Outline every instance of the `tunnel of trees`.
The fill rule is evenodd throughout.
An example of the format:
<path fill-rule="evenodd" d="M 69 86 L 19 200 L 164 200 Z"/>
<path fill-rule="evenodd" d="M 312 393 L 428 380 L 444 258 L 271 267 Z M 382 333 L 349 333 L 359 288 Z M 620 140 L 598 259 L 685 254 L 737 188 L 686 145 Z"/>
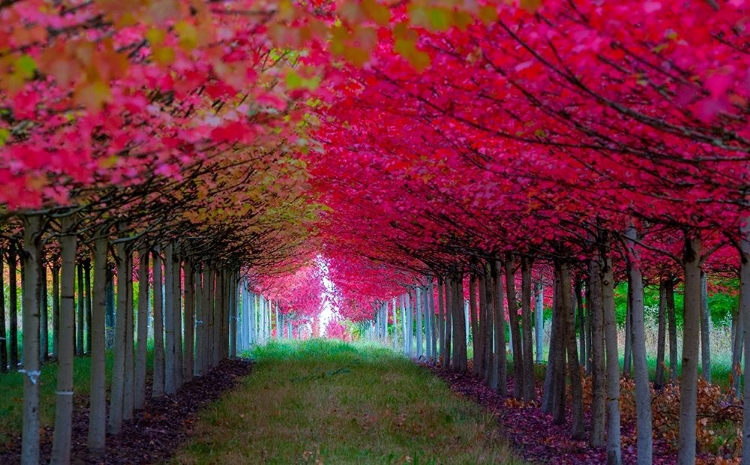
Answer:
<path fill-rule="evenodd" d="M 633 421 L 637 463 L 653 462 L 654 441 L 668 443 L 682 465 L 704 458 L 750 462 L 750 415 L 743 414 L 750 386 L 741 379 L 750 351 L 750 183 L 750 4 L 745 0 L 711 0 L 687 2 L 563 0 L 477 1 L 212 1 L 155 0 L 117 2 L 0 0 L 0 360 L 0 370 L 24 373 L 22 461 L 40 463 L 39 384 L 57 383 L 52 463 L 70 462 L 74 362 L 77 356 L 91 357 L 88 447 L 98 453 L 144 403 L 148 378 L 154 398 L 176 393 L 184 383 L 272 338 L 366 337 L 448 370 L 473 373 L 500 395 L 539 408 L 614 464 L 623 462 L 623 422 Z M 712 338 L 730 339 L 728 386 L 712 383 Z M 717 336 L 709 300 L 726 295 L 728 329 Z M 731 425 L 731 451 L 710 453 L 718 423 Z M 58 363 L 57 380 L 39 378 L 45 363 Z M 111 388 L 105 382 L 105 356 L 110 350 L 114 357 Z M 539 364 L 546 367 L 541 388 L 534 383 Z M 149 374 L 146 361 L 152 343 L 154 362 Z M 657 340 L 647 343 L 653 325 Z"/>

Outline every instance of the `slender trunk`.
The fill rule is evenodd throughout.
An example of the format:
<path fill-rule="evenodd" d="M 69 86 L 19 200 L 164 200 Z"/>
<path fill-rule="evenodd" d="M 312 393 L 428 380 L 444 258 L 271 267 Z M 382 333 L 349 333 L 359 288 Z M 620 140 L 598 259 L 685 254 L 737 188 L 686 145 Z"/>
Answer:
<path fill-rule="evenodd" d="M 40 450 L 40 437 L 39 390 L 40 386 L 39 341 L 39 283 L 40 245 L 42 232 L 42 222 L 40 217 L 23 216 L 23 285 L 23 365 L 24 380 L 22 444 L 21 463 L 26 464 L 39 464 Z M 15 319 L 15 314 L 10 315 Z"/>
<path fill-rule="evenodd" d="M 509 254 L 505 262 L 506 280 L 506 289 L 507 295 L 511 337 L 511 341 L 513 353 L 514 389 L 514 397 L 520 400 L 523 396 L 523 389 L 526 382 L 524 378 L 523 363 L 524 357 L 522 345 L 522 340 L 519 326 L 515 284 L 515 261 L 513 256 Z"/>
<path fill-rule="evenodd" d="M 214 297 L 215 275 L 213 267 L 209 267 L 206 273 L 206 281 L 204 281 L 204 321 L 203 330 L 204 334 L 203 339 L 204 343 L 203 352 L 201 356 L 202 370 L 204 375 L 207 374 L 210 368 L 210 354 L 212 353 L 213 335 L 214 301 Z M 257 331 L 258 328 L 256 324 L 255 329 Z M 256 334 L 256 342 L 258 335 Z"/>
<path fill-rule="evenodd" d="M 627 293 L 627 299 L 625 321 L 625 335 L 624 348 L 623 369 L 623 373 L 627 376 L 631 375 L 632 369 L 632 295 L 632 287 L 628 284 Z"/>
<path fill-rule="evenodd" d="M 84 287 L 83 268 L 81 264 L 78 264 L 77 268 L 77 292 L 76 299 L 77 311 L 76 338 L 75 353 L 79 356 L 84 355 L 84 333 L 85 327 L 84 300 Z"/>
<path fill-rule="evenodd" d="M 90 386 L 88 445 L 90 451 L 95 455 L 103 453 L 105 447 L 106 425 L 106 355 L 105 350 L 106 338 L 105 334 L 106 288 L 108 266 L 107 261 L 108 241 L 105 235 L 96 239 L 94 245 L 94 278 L 92 320 L 92 342 Z"/>
<path fill-rule="evenodd" d="M 165 394 L 171 395 L 177 391 L 175 374 L 176 368 L 175 353 L 176 349 L 175 342 L 175 320 L 174 313 L 175 309 L 174 300 L 174 251 L 173 246 L 170 242 L 165 248 L 164 297 L 164 319 L 165 341 L 165 377 L 164 390 Z"/>
<path fill-rule="evenodd" d="M 700 324 L 701 358 L 702 377 L 709 383 L 711 383 L 711 366 L 710 343 L 710 336 L 711 328 L 710 313 L 708 305 L 707 282 L 707 276 L 705 272 L 701 271 L 701 301 Z"/>
<path fill-rule="evenodd" d="M 52 332 L 53 330 L 52 339 L 52 358 L 57 359 L 59 343 L 59 323 L 60 301 L 60 267 L 57 265 L 53 265 L 52 270 Z"/>
<path fill-rule="evenodd" d="M 108 429 L 110 434 L 116 435 L 120 433 L 122 427 L 125 377 L 126 328 L 127 322 L 127 286 L 128 260 L 126 246 L 122 243 L 118 243 L 116 247 L 117 253 L 117 306 L 114 342 L 114 359 L 112 375 Z"/>
<path fill-rule="evenodd" d="M 535 285 L 535 326 L 536 358 L 536 363 L 542 363 L 543 359 L 543 338 L 544 318 L 543 313 L 544 285 L 541 279 Z"/>
<path fill-rule="evenodd" d="M 580 361 L 577 351 L 577 344 L 575 328 L 575 312 L 573 303 L 571 275 L 568 263 L 561 263 L 561 297 L 562 309 L 561 313 L 565 322 L 566 348 L 568 360 L 568 367 L 570 382 L 572 416 L 571 437 L 575 440 L 579 440 L 584 438 L 583 400 Z"/>
<path fill-rule="evenodd" d="M 139 252 L 139 271 L 138 278 L 139 284 L 137 326 L 137 351 L 135 363 L 135 372 L 134 409 L 141 410 L 144 408 L 145 400 L 147 348 L 149 289 L 149 271 L 148 248 L 142 248 Z"/>
<path fill-rule="evenodd" d="M 18 336 L 18 297 L 17 293 L 18 289 L 17 276 L 17 252 L 13 246 L 9 251 L 9 258 L 8 262 L 9 266 L 9 304 L 10 354 L 10 369 L 14 370 L 18 367 L 19 361 Z"/>
<path fill-rule="evenodd" d="M 455 301 L 456 305 L 456 311 L 455 316 L 459 321 L 460 326 L 458 329 L 459 335 L 458 354 L 459 352 L 458 363 L 458 372 L 465 372 L 468 370 L 467 347 L 468 339 L 467 341 L 468 323 L 465 314 L 466 313 L 461 311 L 465 308 L 464 302 L 463 283 L 463 275 L 458 273 L 456 281 L 456 297 Z"/>
<path fill-rule="evenodd" d="M 621 451 L 621 437 L 619 397 L 620 399 L 620 373 L 617 338 L 617 327 L 614 296 L 614 280 L 612 262 L 606 237 L 604 237 L 602 251 L 603 266 L 601 271 L 602 293 L 602 301 L 604 313 L 604 331 L 606 355 L 606 364 L 607 376 L 606 380 L 607 440 L 607 465 L 618 465 L 622 464 Z"/>
<path fill-rule="evenodd" d="M 674 278 L 671 277 L 666 279 L 666 300 L 668 321 L 669 337 L 669 356 L 670 380 L 673 384 L 676 382 L 678 374 L 678 363 L 677 336 L 676 313 L 674 298 L 674 287 L 675 283 Z"/>
<path fill-rule="evenodd" d="M 750 217 L 746 216 L 741 219 L 740 231 L 741 235 L 740 242 L 740 296 L 739 309 L 740 317 L 746 328 L 750 319 Z M 747 410 L 743 410 L 743 434 L 742 449 L 743 465 L 750 459 L 750 414 Z M 748 360 L 750 360 L 750 331 L 746 330 L 744 333 L 744 373 L 750 373 L 750 368 Z M 743 404 L 746 406 L 750 405 L 750 382 L 744 381 Z"/>
<path fill-rule="evenodd" d="M 497 371 L 497 392 L 502 397 L 507 396 L 507 358 L 506 347 L 505 324 L 505 314 L 503 302 L 504 292 L 502 278 L 502 270 L 503 264 L 499 261 L 495 261 L 491 266 L 491 277 L 494 284 L 493 303 L 494 303 L 493 316 L 495 340 L 495 354 L 496 366 L 492 369 Z"/>
<path fill-rule="evenodd" d="M 72 433 L 74 352 L 73 347 L 73 323 L 75 316 L 74 298 L 75 288 L 76 235 L 73 230 L 74 222 L 72 216 L 66 216 L 61 219 L 61 228 L 60 247 L 62 263 L 62 303 L 60 311 L 60 321 L 61 343 L 59 348 L 55 416 L 52 454 L 50 464 L 68 464 L 70 460 L 71 437 Z"/>
<path fill-rule="evenodd" d="M 134 323 L 133 300 L 133 281 L 132 277 L 133 267 L 133 254 L 132 249 L 129 245 L 127 248 L 127 272 L 125 276 L 126 284 L 125 292 L 127 301 L 126 306 L 125 360 L 123 400 L 123 419 L 128 421 L 133 418 L 135 378 L 134 363 Z"/>
<path fill-rule="evenodd" d="M 205 302 L 207 275 L 205 266 L 200 265 L 200 270 L 196 269 L 196 276 L 194 281 L 195 293 L 195 356 L 194 373 L 196 377 L 201 377 L 204 375 L 203 366 L 203 354 L 205 342 L 204 336 L 205 332 L 203 328 L 205 324 Z M 248 310 L 243 305 L 243 316 L 246 320 L 249 318 Z M 250 319 L 246 322 L 249 326 Z"/>
<path fill-rule="evenodd" d="M 448 359 L 446 356 L 447 351 L 446 330 L 447 327 L 446 322 L 446 315 L 444 303 L 445 302 L 444 295 L 444 282 L 442 278 L 438 278 L 438 289 L 437 293 L 438 301 L 438 315 L 439 345 L 439 352 L 440 350 L 439 358 L 441 367 L 445 368 L 448 363 Z"/>
<path fill-rule="evenodd" d="M 44 363 L 48 358 L 49 349 L 48 318 L 47 280 L 47 270 L 46 265 L 42 264 L 39 268 L 40 275 L 39 279 L 40 285 L 40 293 L 39 297 L 40 305 L 40 363 Z"/>
<path fill-rule="evenodd" d="M 182 260 L 176 248 L 173 255 L 173 303 L 174 307 L 172 315 L 174 319 L 173 325 L 174 337 L 174 383 L 175 390 L 180 389 L 183 383 L 183 378 L 182 374 L 183 366 L 183 343 L 182 312 L 182 294 L 181 290 L 182 276 Z"/>
<path fill-rule="evenodd" d="M 489 302 L 487 288 L 487 269 L 483 264 L 482 272 L 479 276 L 479 319 L 481 320 L 482 360 L 482 366 L 479 372 L 482 377 L 489 387 L 492 388 L 492 319 L 492 315 L 489 311 Z"/>
<path fill-rule="evenodd" d="M 659 285 L 658 329 L 657 344 L 657 356 L 655 373 L 654 388 L 659 391 L 663 388 L 665 380 L 664 372 L 666 333 L 666 287 L 665 280 L 662 279 Z"/>
<path fill-rule="evenodd" d="M 423 356 L 423 313 L 424 309 L 422 295 L 422 288 L 418 286 L 415 290 L 416 323 L 416 340 L 417 348 L 416 355 L 418 359 Z"/>
<path fill-rule="evenodd" d="M 592 321 L 590 289 L 588 283 L 585 286 L 585 302 L 583 306 L 585 315 L 585 324 L 584 328 L 586 344 L 585 344 L 587 357 L 585 366 L 587 375 L 591 373 L 593 369 L 592 352 L 593 325 Z"/>
<path fill-rule="evenodd" d="M 91 355 L 92 345 L 92 296 L 91 273 L 91 262 L 89 258 L 83 261 L 84 273 L 84 288 L 85 292 L 84 309 L 86 317 L 86 326 L 87 330 L 86 345 L 86 352 Z"/>
<path fill-rule="evenodd" d="M 523 398 L 527 402 L 535 400 L 534 377 L 534 368 L 532 354 L 533 340 L 532 340 L 531 295 L 531 261 L 529 257 L 524 256 L 521 263 L 522 277 L 522 329 L 523 377 L 523 386 L 522 390 Z"/>
<path fill-rule="evenodd" d="M 113 267 L 109 266 L 107 267 L 106 280 L 107 278 L 105 289 L 106 294 L 105 299 L 106 312 L 105 315 L 105 336 L 106 348 L 111 349 L 114 345 L 115 312 L 115 300 L 114 277 L 114 271 Z"/>
<path fill-rule="evenodd" d="M 154 289 L 152 310 L 153 314 L 154 356 L 153 381 L 152 384 L 152 397 L 157 398 L 163 397 L 165 393 L 165 384 L 166 374 L 165 359 L 164 336 L 164 322 L 163 311 L 164 305 L 163 294 L 162 263 L 160 254 L 157 249 L 153 254 L 153 285 Z"/>
<path fill-rule="evenodd" d="M 701 288 L 700 265 L 701 243 L 700 237 L 686 234 L 684 253 L 684 316 L 682 362 L 682 372 L 680 380 L 680 412 L 678 458 L 678 464 L 685 465 L 695 463 L 696 455 L 697 394 L 697 378 L 699 350 L 701 299 Z"/>
<path fill-rule="evenodd" d="M 8 369 L 7 338 L 5 304 L 4 259 L 4 256 L 2 248 L 0 248 L 0 373 L 6 373 Z M 56 355 L 56 346 L 53 344 L 53 355 Z M 56 339 L 57 335 L 57 329 L 55 329 L 54 336 Z M 53 267 L 53 276 L 55 271 Z"/>
<path fill-rule="evenodd" d="M 742 399 L 742 394 L 741 386 L 742 384 L 742 366 L 741 368 L 744 337 L 744 328 L 743 315 L 738 307 L 733 314 L 733 322 L 732 329 L 733 333 L 732 356 L 731 388 L 736 399 Z M 740 286 L 739 301 L 740 307 L 745 297 L 743 294 L 743 286 Z"/>
<path fill-rule="evenodd" d="M 591 364 L 592 384 L 591 427 L 590 446 L 599 448 L 605 445 L 605 383 L 606 379 L 605 368 L 604 335 L 604 314 L 602 297 L 601 268 L 598 260 L 594 259 L 589 262 L 589 280 L 587 285 L 588 295 L 589 320 L 591 324 Z"/>
<path fill-rule="evenodd" d="M 453 323 L 452 313 L 453 315 L 451 296 L 451 285 L 450 278 L 444 282 L 445 315 L 445 335 L 444 339 L 445 343 L 445 348 L 444 363 L 446 368 L 450 368 L 453 355 L 452 353 Z"/>
<path fill-rule="evenodd" d="M 555 296 L 555 303 L 553 311 L 553 342 L 550 348 L 550 354 L 552 369 L 552 375 L 550 379 L 551 403 L 552 409 L 552 424 L 561 425 L 565 423 L 566 385 L 566 320 L 567 309 L 564 302 L 565 294 L 569 295 L 570 291 L 563 291 L 563 265 L 559 262 L 555 262 L 555 283 L 556 287 Z"/>
<path fill-rule="evenodd" d="M 438 335 L 438 326 L 435 320 L 435 312 L 434 289 L 434 279 L 431 277 L 428 289 L 428 294 L 431 335 L 431 355 L 430 359 L 433 363 L 437 360 L 438 354 L 437 346 L 438 342 L 437 333 Z M 386 326 L 387 324 L 387 318 L 386 319 Z M 385 316 L 387 317 L 387 311 Z"/>
<path fill-rule="evenodd" d="M 583 281 L 576 279 L 574 282 L 575 316 L 575 327 L 578 337 L 578 341 L 579 347 L 578 351 L 579 359 L 579 363 L 581 367 L 585 367 L 587 358 L 585 330 L 585 320 L 583 300 L 582 296 L 583 288 Z"/>
<path fill-rule="evenodd" d="M 194 334 L 195 322 L 196 299 L 195 292 L 196 288 L 195 283 L 195 278 L 196 274 L 193 269 L 193 265 L 191 261 L 185 260 L 185 274 L 184 278 L 185 282 L 185 322 L 184 329 L 185 337 L 184 341 L 183 378 L 186 383 L 193 379 L 194 373 L 195 333 Z"/>
<path fill-rule="evenodd" d="M 213 328 L 214 332 L 213 337 L 212 358 L 211 367 L 217 366 L 221 358 L 222 342 L 222 318 L 224 306 L 225 291 L 224 293 L 225 273 L 223 269 L 216 273 L 216 304 L 214 322 Z M 268 330 L 268 312 L 267 305 L 264 305 L 264 342 L 267 342 Z"/>
<path fill-rule="evenodd" d="M 646 351 L 644 312 L 644 295 L 643 280 L 640 265 L 640 255 L 636 243 L 636 229 L 630 226 L 626 231 L 628 254 L 628 272 L 631 301 L 630 309 L 632 336 L 632 352 L 635 375 L 636 408 L 637 420 L 637 460 L 639 464 L 651 464 L 653 453 L 653 429 L 651 403 L 651 396 Z"/>
<path fill-rule="evenodd" d="M 483 352 L 480 348 L 479 327 L 478 319 L 477 302 L 476 293 L 477 295 L 477 279 L 475 275 L 469 275 L 469 305 L 470 323 L 472 336 L 473 362 L 472 373 L 475 375 L 480 375 L 481 369 Z"/>

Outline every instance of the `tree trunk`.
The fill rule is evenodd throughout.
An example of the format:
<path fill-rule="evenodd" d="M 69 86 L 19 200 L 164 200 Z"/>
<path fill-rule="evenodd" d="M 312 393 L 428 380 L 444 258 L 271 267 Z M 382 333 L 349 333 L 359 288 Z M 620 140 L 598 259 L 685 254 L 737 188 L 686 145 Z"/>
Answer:
<path fill-rule="evenodd" d="M 544 320 L 543 313 L 544 285 L 541 279 L 535 284 L 535 331 L 536 353 L 536 363 L 542 363 L 543 359 L 543 336 Z"/>
<path fill-rule="evenodd" d="M 225 273 L 223 269 L 217 270 L 216 277 L 215 305 L 213 331 L 213 341 L 211 365 L 212 368 L 217 366 L 221 358 L 222 342 L 222 338 L 221 334 L 225 292 L 224 291 Z M 264 304 L 263 313 L 264 323 L 263 328 L 264 332 L 263 343 L 267 342 L 268 331 L 267 304 Z"/>
<path fill-rule="evenodd" d="M 145 402 L 145 388 L 147 352 L 148 320 L 149 288 L 149 271 L 148 248 L 142 248 L 139 252 L 139 271 L 138 278 L 139 284 L 137 326 L 137 351 L 135 363 L 135 374 L 134 407 L 137 410 L 143 410 Z"/>
<path fill-rule="evenodd" d="M 674 287 L 675 283 L 674 278 L 670 277 L 666 279 L 666 301 L 668 321 L 669 337 L 669 356 L 670 378 L 672 383 L 676 382 L 678 373 L 677 338 L 676 312 L 674 298 Z"/>
<path fill-rule="evenodd" d="M 437 293 L 438 301 L 438 321 L 439 343 L 439 358 L 441 367 L 446 368 L 448 364 L 448 358 L 446 355 L 447 351 L 446 330 L 447 327 L 446 322 L 446 315 L 444 303 L 445 302 L 444 295 L 444 282 L 442 278 L 438 278 L 438 289 Z"/>
<path fill-rule="evenodd" d="M 173 254 L 173 301 L 174 309 L 172 315 L 174 319 L 173 327 L 174 335 L 174 373 L 175 391 L 181 388 L 183 381 L 183 348 L 182 307 L 182 294 L 181 289 L 182 285 L 182 262 L 181 257 L 176 249 Z"/>
<path fill-rule="evenodd" d="M 739 300 L 739 304 L 733 315 L 733 322 L 732 329 L 733 333 L 732 356 L 731 388 L 736 399 L 742 399 L 742 394 L 741 388 L 742 382 L 742 366 L 741 368 L 744 337 L 744 324 L 740 306 L 744 299 L 742 286 L 740 286 Z"/>
<path fill-rule="evenodd" d="M 494 284 L 494 291 L 493 295 L 494 311 L 493 316 L 495 340 L 495 354 L 493 358 L 496 360 L 496 367 L 493 367 L 497 374 L 492 376 L 497 380 L 497 392 L 502 397 L 507 396 L 507 359 L 505 329 L 505 314 L 503 302 L 504 292 L 502 278 L 502 263 L 499 261 L 495 261 L 491 266 L 491 277 Z"/>
<path fill-rule="evenodd" d="M 618 351 L 617 328 L 614 295 L 614 280 L 612 262 L 606 237 L 604 237 L 602 251 L 603 266 L 601 272 L 602 294 L 602 304 L 604 312 L 604 331 L 606 355 L 606 368 L 607 372 L 606 385 L 607 398 L 606 402 L 607 418 L 607 465 L 618 465 L 622 464 L 621 453 L 621 434 L 619 401 L 620 397 L 620 372 Z"/>
<path fill-rule="evenodd" d="M 106 304 L 105 323 L 105 340 L 107 348 L 112 348 L 114 345 L 115 311 L 115 300 L 114 277 L 114 271 L 112 267 L 108 265 L 107 269 L 106 280 L 107 278 L 105 289 L 106 295 L 105 300 Z"/>
<path fill-rule="evenodd" d="M 479 311 L 481 322 L 482 357 L 483 363 L 480 370 L 480 374 L 488 386 L 492 388 L 491 370 L 492 362 L 492 345 L 493 347 L 491 314 L 488 303 L 491 302 L 491 298 L 488 294 L 487 281 L 487 271 L 485 265 L 479 277 Z"/>
<path fill-rule="evenodd" d="M 522 277 L 522 339 L 522 346 L 523 360 L 522 358 L 523 384 L 522 391 L 523 399 L 528 402 L 535 400 L 534 377 L 534 368 L 532 354 L 533 340 L 532 340 L 531 295 L 531 261 L 529 257 L 524 256 L 521 263 Z"/>
<path fill-rule="evenodd" d="M 7 339 L 5 302 L 4 258 L 2 248 L 0 248 L 0 373 L 7 373 L 8 369 Z M 53 355 L 56 355 L 56 346 L 53 344 Z M 55 329 L 54 338 L 57 334 L 57 330 Z M 53 270 L 53 277 L 54 275 L 54 268 Z"/>
<path fill-rule="evenodd" d="M 39 411 L 40 403 L 39 390 L 40 386 L 39 341 L 39 284 L 40 246 L 42 232 L 42 222 L 40 217 L 23 216 L 23 283 L 23 363 L 24 383 L 21 462 L 25 464 L 39 464 L 40 452 L 40 416 Z M 15 313 L 10 316 L 15 319 Z"/>
<path fill-rule="evenodd" d="M 572 416 L 571 437 L 575 440 L 579 440 L 584 438 L 583 400 L 581 374 L 580 360 L 577 351 L 577 344 L 575 328 L 575 318 L 573 300 L 571 293 L 572 289 L 571 275 L 568 263 L 561 263 L 561 297 L 562 309 L 561 314 L 564 318 L 566 342 L 566 348 L 568 360 L 568 367 L 570 382 Z"/>
<path fill-rule="evenodd" d="M 700 330 L 701 352 L 701 366 L 703 378 L 709 383 L 711 383 L 710 336 L 711 326 L 710 313 L 708 305 L 707 282 L 707 275 L 701 270 L 701 297 Z"/>
<path fill-rule="evenodd" d="M 84 273 L 84 288 L 85 292 L 84 309 L 86 317 L 87 338 L 86 339 L 86 352 L 91 355 L 92 345 L 92 296 L 91 273 L 91 260 L 88 258 L 83 261 Z"/>
<path fill-rule="evenodd" d="M 659 286 L 658 328 L 657 345 L 657 354 L 654 387 L 657 391 L 663 388 L 665 380 L 664 372 L 666 333 L 666 287 L 665 280 L 661 279 Z"/>
<path fill-rule="evenodd" d="M 127 290 L 128 258 L 125 244 L 119 242 L 116 247 L 117 255 L 117 306 L 114 342 L 114 359 L 112 375 L 108 429 L 110 434 L 116 435 L 120 433 L 122 427 L 125 381 L 125 366 L 127 313 Z"/>
<path fill-rule="evenodd" d="M 76 338 L 75 351 L 76 355 L 81 356 L 84 354 L 84 338 L 85 322 L 84 299 L 85 301 L 84 292 L 84 287 L 83 268 L 81 264 L 78 264 L 77 268 L 77 292 L 76 299 L 77 311 Z"/>
<path fill-rule="evenodd" d="M 481 373 L 483 350 L 480 350 L 480 338 L 478 337 L 479 331 L 477 304 L 477 277 L 473 274 L 469 276 L 469 306 L 470 322 L 472 335 L 473 363 L 472 372 L 476 377 Z"/>
<path fill-rule="evenodd" d="M 632 371 L 632 297 L 632 287 L 628 284 L 627 293 L 626 315 L 625 320 L 625 336 L 624 349 L 623 372 L 628 377 Z"/>
<path fill-rule="evenodd" d="M 106 424 L 106 351 L 105 320 L 107 292 L 107 276 L 109 267 L 107 263 L 108 239 L 104 236 L 96 238 L 94 245 L 94 278 L 92 320 L 92 344 L 91 363 L 88 444 L 89 450 L 95 455 L 103 453 L 105 448 Z"/>
<path fill-rule="evenodd" d="M 201 356 L 202 369 L 203 375 L 207 374 L 210 368 L 210 355 L 212 354 L 213 332 L 214 298 L 215 275 L 213 267 L 209 266 L 205 273 L 206 273 L 204 284 L 204 302 L 203 313 L 204 323 L 202 329 L 204 333 L 203 338 L 203 352 Z M 255 328 L 256 333 L 255 337 L 256 342 L 258 337 L 257 332 L 258 327 L 256 323 Z M 258 300 L 258 306 L 261 304 Z"/>
<path fill-rule="evenodd" d="M 417 347 L 416 354 L 418 360 L 423 356 L 423 317 L 424 309 L 422 295 L 422 288 L 418 286 L 415 290 L 415 297 L 416 319 L 416 343 Z"/>
<path fill-rule="evenodd" d="M 125 292 L 127 301 L 126 308 L 125 359 L 124 384 L 123 397 L 123 420 L 129 421 L 133 418 L 134 402 L 135 375 L 134 364 L 134 339 L 133 282 L 132 276 L 133 268 L 133 251 L 129 244 L 126 248 L 127 264 L 127 272 L 125 276 L 126 284 Z"/>
<path fill-rule="evenodd" d="M 17 369 L 19 362 L 18 335 L 18 297 L 17 293 L 18 289 L 17 276 L 17 252 L 13 246 L 9 251 L 9 258 L 8 262 L 9 266 L 9 316 L 10 342 L 9 346 L 10 353 L 9 357 L 10 361 L 10 369 L 13 370 Z"/>
<path fill-rule="evenodd" d="M 510 323 L 511 341 L 513 351 L 514 391 L 513 395 L 517 399 L 523 398 L 523 388 L 525 384 L 523 368 L 523 364 L 524 356 L 518 318 L 518 311 L 516 298 L 515 281 L 515 259 L 510 253 L 505 260 L 505 272 L 509 319 Z"/>
<path fill-rule="evenodd" d="M 579 363 L 581 367 L 585 367 L 588 355 L 586 348 L 586 343 L 585 330 L 586 324 L 582 294 L 583 290 L 583 281 L 576 279 L 574 286 L 575 312 L 575 327 L 578 335 L 579 351 Z"/>
<path fill-rule="evenodd" d="M 591 427 L 590 445 L 597 448 L 605 445 L 605 383 L 606 379 L 605 366 L 604 337 L 604 314 L 602 297 L 601 268 L 598 260 L 594 259 L 589 262 L 589 280 L 587 285 L 588 295 L 589 320 L 591 324 L 591 364 L 592 384 Z"/>
<path fill-rule="evenodd" d="M 750 216 L 746 216 L 740 219 L 740 231 L 741 235 L 740 242 L 740 292 L 739 313 L 744 326 L 747 327 L 750 320 Z M 750 457 L 750 415 L 747 410 L 743 410 L 743 445 L 742 450 L 743 464 L 747 462 Z M 750 331 L 746 330 L 744 334 L 744 373 L 750 373 Z M 743 400 L 743 405 L 747 406 L 750 405 L 750 382 L 744 381 Z"/>
<path fill-rule="evenodd" d="M 552 423 L 558 425 L 565 424 L 566 382 L 566 317 L 567 309 L 564 301 L 566 293 L 569 297 L 570 291 L 563 290 L 563 265 L 559 262 L 555 262 L 555 269 L 556 275 L 555 282 L 556 286 L 555 303 L 553 311 L 553 345 L 551 342 L 550 353 L 552 372 L 550 380 L 551 403 L 552 409 Z"/>
<path fill-rule="evenodd" d="M 637 460 L 639 464 L 651 464 L 653 452 L 653 429 L 651 405 L 651 398 L 646 351 L 644 312 L 644 297 L 643 280 L 640 265 L 640 255 L 635 242 L 636 238 L 636 229 L 630 226 L 626 232 L 628 251 L 628 267 L 629 281 L 628 286 L 630 290 L 631 300 L 630 311 L 632 335 L 632 352 L 635 375 L 636 408 L 637 418 Z"/>
<path fill-rule="evenodd" d="M 60 328 L 61 342 L 58 354 L 58 362 L 57 385 L 53 445 L 50 463 L 64 465 L 70 462 L 71 437 L 72 433 L 74 352 L 73 347 L 73 323 L 75 316 L 74 298 L 75 288 L 76 235 L 73 229 L 74 223 L 72 216 L 66 216 L 61 219 L 61 236 L 59 240 L 62 263 L 62 303 L 60 311 Z"/>
<path fill-rule="evenodd" d="M 40 305 L 40 363 L 44 363 L 48 358 L 49 351 L 48 316 L 47 282 L 47 269 L 43 262 L 39 268 L 40 274 L 40 293 L 39 297 Z"/>
<path fill-rule="evenodd" d="M 680 382 L 680 409 L 678 463 L 684 465 L 695 463 L 696 455 L 697 394 L 697 377 L 699 350 L 701 299 L 701 288 L 700 265 L 701 243 L 700 237 L 686 234 L 684 253 L 684 315 L 682 365 L 682 372 Z"/>
<path fill-rule="evenodd" d="M 195 325 L 196 297 L 195 293 L 196 289 L 195 280 L 196 273 L 194 271 L 192 262 L 186 259 L 185 264 L 185 274 L 184 278 L 185 282 L 185 323 L 184 327 L 185 337 L 184 341 L 183 376 L 184 381 L 188 382 L 193 379 L 194 373 L 195 335 L 194 331 Z"/>
<path fill-rule="evenodd" d="M 53 330 L 52 339 L 52 358 L 57 359 L 59 340 L 59 323 L 60 301 L 60 267 L 57 265 L 53 265 L 52 270 L 52 332 Z"/>
<path fill-rule="evenodd" d="M 205 341 L 204 337 L 205 333 L 204 328 L 206 315 L 205 314 L 205 301 L 207 277 L 206 267 L 202 265 L 196 265 L 196 276 L 194 281 L 195 295 L 194 299 L 195 303 L 195 352 L 194 375 L 201 378 L 204 374 L 203 367 L 203 356 Z M 246 324 L 250 325 L 249 303 L 247 307 L 243 305 L 243 318 L 247 320 Z M 251 299 L 246 298 L 246 303 Z"/>
<path fill-rule="evenodd" d="M 152 308 L 153 316 L 154 352 L 154 366 L 153 371 L 152 394 L 152 398 L 160 398 L 164 396 L 165 392 L 166 369 L 165 364 L 164 331 L 164 318 L 163 314 L 164 302 L 163 295 L 162 262 L 160 254 L 157 249 L 153 254 L 153 304 Z"/>
<path fill-rule="evenodd" d="M 430 331 L 431 350 L 430 359 L 433 363 L 436 361 L 438 356 L 437 343 L 437 336 L 438 330 L 435 318 L 434 284 L 434 278 L 431 278 L 428 288 L 429 316 L 431 333 Z M 386 328 L 388 323 L 387 320 L 387 310 L 386 313 Z"/>
<path fill-rule="evenodd" d="M 175 323 L 174 310 L 175 312 L 174 297 L 174 273 L 175 275 L 173 246 L 170 242 L 165 248 L 164 297 L 164 319 L 165 341 L 165 376 L 164 391 L 166 395 L 171 395 L 175 394 L 177 389 L 175 373 L 176 369 Z"/>

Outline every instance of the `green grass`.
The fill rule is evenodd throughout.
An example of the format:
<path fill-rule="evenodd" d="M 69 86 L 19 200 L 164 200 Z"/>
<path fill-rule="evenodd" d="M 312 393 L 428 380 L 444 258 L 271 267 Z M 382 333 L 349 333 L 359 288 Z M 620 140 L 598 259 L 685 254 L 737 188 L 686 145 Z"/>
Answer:
<path fill-rule="evenodd" d="M 500 437 L 493 417 L 481 407 L 452 393 L 446 384 L 427 371 L 389 350 L 370 345 L 313 340 L 300 343 L 273 343 L 258 349 L 252 355 L 257 362 L 251 375 L 243 380 L 240 386 L 203 412 L 193 431 L 192 438 L 177 454 L 172 462 L 181 464 L 228 463 L 458 463 L 518 463 Z"/>
<path fill-rule="evenodd" d="M 23 374 L 15 371 L 0 375 L 0 450 L 10 446 L 15 437 L 20 436 L 22 424 L 23 392 Z M 40 417 L 42 427 L 53 425 L 55 411 L 57 374 L 58 364 L 51 362 L 43 365 L 41 370 L 42 374 L 40 380 Z M 87 355 L 82 357 L 76 357 L 74 365 L 74 390 L 76 399 L 87 400 L 90 394 L 90 380 L 91 360 Z M 110 384 L 113 358 L 111 351 L 107 351 L 106 364 L 107 388 Z M 153 367 L 152 344 L 149 344 L 149 350 L 147 356 L 147 368 L 150 372 Z"/>

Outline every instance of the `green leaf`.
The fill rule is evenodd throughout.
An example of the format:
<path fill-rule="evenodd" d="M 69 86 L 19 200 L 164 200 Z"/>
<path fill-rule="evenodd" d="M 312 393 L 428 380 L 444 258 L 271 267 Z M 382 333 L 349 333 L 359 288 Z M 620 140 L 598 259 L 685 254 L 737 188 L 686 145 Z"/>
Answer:
<path fill-rule="evenodd" d="M 32 78 L 37 68 L 36 63 L 34 59 L 28 55 L 23 55 L 17 59 L 15 65 L 17 71 L 24 79 L 28 79 Z"/>
<path fill-rule="evenodd" d="M 10 132 L 9 130 L 4 128 L 0 128 L 0 147 L 3 147 L 10 136 Z"/>

